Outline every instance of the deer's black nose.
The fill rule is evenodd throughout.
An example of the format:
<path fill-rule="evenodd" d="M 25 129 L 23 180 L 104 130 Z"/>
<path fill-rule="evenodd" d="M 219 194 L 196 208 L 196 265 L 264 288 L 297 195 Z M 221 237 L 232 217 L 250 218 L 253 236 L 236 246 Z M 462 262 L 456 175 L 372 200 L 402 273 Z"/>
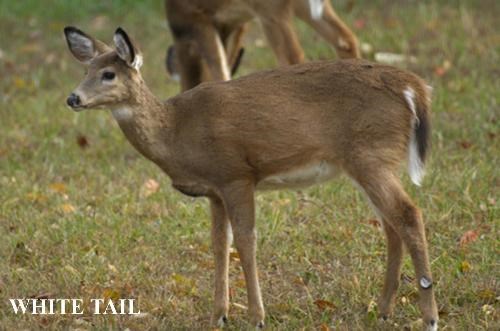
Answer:
<path fill-rule="evenodd" d="M 77 107 L 81 105 L 81 101 L 79 96 L 73 93 L 67 98 L 67 105 L 74 108 L 75 107 Z"/>

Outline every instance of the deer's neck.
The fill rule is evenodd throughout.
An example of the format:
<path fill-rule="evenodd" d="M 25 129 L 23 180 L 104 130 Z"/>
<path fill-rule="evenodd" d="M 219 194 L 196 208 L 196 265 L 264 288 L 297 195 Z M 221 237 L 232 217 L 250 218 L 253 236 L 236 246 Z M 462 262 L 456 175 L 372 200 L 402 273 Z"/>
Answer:
<path fill-rule="evenodd" d="M 154 96 L 145 84 L 141 84 L 141 88 L 131 98 L 128 102 L 115 106 L 112 111 L 114 117 L 127 138 L 136 149 L 142 154 L 149 159 L 163 167 L 160 163 L 165 163 L 168 158 L 170 135 L 169 125 L 171 122 L 169 119 L 170 113 L 166 106 Z"/>

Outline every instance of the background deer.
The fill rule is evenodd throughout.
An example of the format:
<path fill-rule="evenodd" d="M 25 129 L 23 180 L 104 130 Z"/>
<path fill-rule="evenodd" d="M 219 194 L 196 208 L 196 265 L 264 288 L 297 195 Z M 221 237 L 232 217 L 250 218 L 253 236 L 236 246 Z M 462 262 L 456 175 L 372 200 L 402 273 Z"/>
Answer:
<path fill-rule="evenodd" d="M 356 37 L 337 15 L 328 0 L 186 0 L 165 0 L 166 14 L 175 45 L 168 50 L 166 64 L 172 77 L 180 76 L 181 86 L 183 91 L 191 88 L 206 80 L 228 80 L 235 71 L 243 54 L 242 39 L 248 22 L 256 17 L 261 24 L 269 43 L 275 54 L 279 65 L 289 65 L 303 62 L 304 54 L 293 28 L 292 20 L 295 15 L 315 29 L 326 41 L 333 45 L 341 58 L 359 58 L 360 54 Z"/>
<path fill-rule="evenodd" d="M 212 219 L 212 240 L 215 259 L 215 293 L 213 323 L 225 324 L 229 308 L 228 285 L 228 265 L 231 227 L 245 276 L 251 324 L 264 327 L 264 311 L 257 273 L 254 194 L 256 190 L 301 187 L 325 181 L 342 172 L 348 175 L 366 195 L 384 226 L 387 242 L 387 270 L 378 308 L 384 318 L 391 313 L 399 282 L 404 243 L 408 249 L 415 268 L 420 296 L 419 303 L 427 330 L 436 330 L 438 317 L 434 295 L 422 215 L 404 190 L 397 174 L 401 163 L 408 159 L 410 177 L 415 184 L 420 183 L 428 147 L 430 96 L 424 82 L 414 74 L 391 67 L 360 60 L 309 63 L 256 73 L 233 81 L 206 83 L 161 103 L 148 89 L 139 71 L 142 64 L 142 56 L 138 48 L 122 29 L 118 28 L 114 35 L 114 49 L 73 27 L 67 27 L 64 31 L 70 51 L 81 62 L 87 65 L 86 77 L 67 99 L 67 104 L 76 111 L 89 108 L 109 108 L 127 138 L 137 150 L 160 167 L 171 178 L 173 187 L 185 194 L 195 197 L 206 197 L 210 200 Z"/>

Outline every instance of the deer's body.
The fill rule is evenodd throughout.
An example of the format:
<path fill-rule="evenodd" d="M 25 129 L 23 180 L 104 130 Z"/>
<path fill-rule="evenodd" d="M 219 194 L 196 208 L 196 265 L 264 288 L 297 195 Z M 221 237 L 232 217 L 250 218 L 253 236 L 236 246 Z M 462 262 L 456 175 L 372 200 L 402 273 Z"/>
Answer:
<path fill-rule="evenodd" d="M 391 67 L 360 60 L 347 60 L 336 62 L 319 62 L 287 67 L 253 74 L 233 81 L 205 83 L 162 103 L 153 96 L 142 79 L 139 70 L 140 54 L 123 30 L 119 29 L 115 35 L 116 52 L 74 28 L 67 28 L 65 32 L 71 50 L 79 60 L 89 65 L 87 77 L 67 100 L 71 108 L 109 107 L 129 141 L 146 157 L 154 162 L 167 173 L 176 189 L 190 196 L 204 196 L 210 198 L 212 215 L 212 238 L 215 257 L 215 299 L 214 322 L 226 322 L 229 305 L 228 288 L 229 238 L 231 226 L 245 275 L 251 321 L 257 326 L 263 326 L 264 312 L 257 274 L 254 193 L 257 189 L 275 189 L 301 187 L 325 181 L 342 172 L 346 173 L 366 194 L 383 224 L 388 241 L 388 266 L 378 310 L 385 316 L 391 313 L 399 281 L 403 242 L 407 246 L 412 257 L 420 287 L 420 303 L 426 327 L 430 330 L 437 329 L 437 311 L 432 288 L 432 281 L 421 214 L 404 191 L 397 175 L 400 164 L 408 159 L 410 175 L 416 184 L 420 181 L 427 148 L 430 98 L 424 82 L 413 74 Z"/>
<path fill-rule="evenodd" d="M 304 54 L 293 28 L 292 18 L 296 16 L 311 26 L 328 42 L 335 47 L 340 58 L 360 58 L 357 38 L 334 11 L 329 1 L 317 0 L 165 0 L 166 14 L 174 40 L 174 48 L 170 48 L 167 65 L 171 75 L 179 75 L 183 91 L 189 89 L 204 81 L 211 80 L 228 80 L 237 67 L 242 54 L 242 40 L 248 22 L 256 17 L 259 21 L 280 65 L 298 64 L 304 61 Z"/>
<path fill-rule="evenodd" d="M 407 155 L 409 135 L 414 117 L 405 99 L 400 83 L 404 82 L 412 89 L 421 91 L 422 82 L 415 76 L 397 69 L 359 60 L 349 60 L 336 62 L 317 62 L 256 73 L 231 82 L 212 82 L 204 84 L 161 103 L 146 104 L 129 111 L 133 116 L 118 116 L 117 120 L 127 137 L 137 149 L 163 169 L 172 179 L 174 187 L 189 186 L 192 190 L 191 195 L 206 196 L 216 195 L 219 186 L 228 181 L 245 179 L 253 182 L 258 189 L 268 189 L 306 186 L 327 180 L 340 171 L 349 167 L 349 161 L 362 156 L 367 159 L 371 154 L 377 161 L 397 168 Z M 375 96 L 378 104 L 372 104 Z M 212 163 L 217 167 L 206 167 Z"/>

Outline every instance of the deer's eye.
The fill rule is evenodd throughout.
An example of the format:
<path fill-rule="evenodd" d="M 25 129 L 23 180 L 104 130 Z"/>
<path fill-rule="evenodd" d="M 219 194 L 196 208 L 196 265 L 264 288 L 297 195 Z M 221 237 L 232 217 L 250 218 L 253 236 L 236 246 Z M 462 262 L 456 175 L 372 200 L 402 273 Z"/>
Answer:
<path fill-rule="evenodd" d="M 115 78 L 115 74 L 114 72 L 106 71 L 102 74 L 102 79 L 105 80 L 111 80 Z"/>

